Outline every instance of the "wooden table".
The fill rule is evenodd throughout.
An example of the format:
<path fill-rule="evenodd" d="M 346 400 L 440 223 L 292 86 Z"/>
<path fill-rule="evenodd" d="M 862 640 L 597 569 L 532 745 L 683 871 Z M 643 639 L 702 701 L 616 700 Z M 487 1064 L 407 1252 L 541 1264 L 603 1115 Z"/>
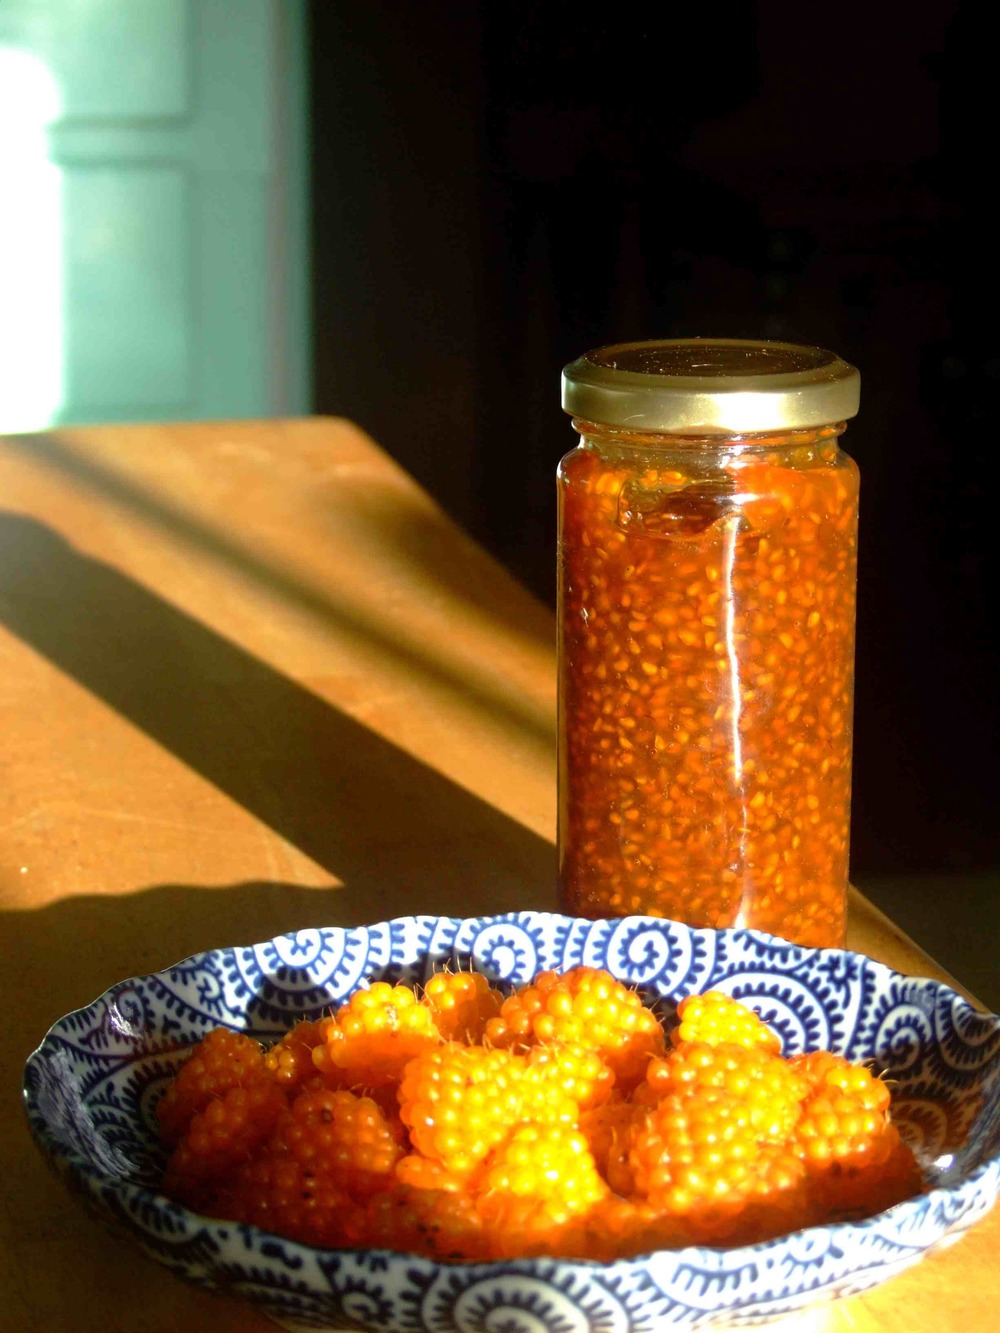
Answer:
<path fill-rule="evenodd" d="M 554 674 L 552 617 L 456 527 L 371 441 L 345 421 L 311 421 L 76 429 L 0 442 L 0 1010 L 5 1016 L 0 1051 L 0 1329 L 107 1333 L 212 1328 L 219 1333 L 267 1333 L 275 1326 L 245 1307 L 193 1290 L 101 1233 L 50 1178 L 27 1137 L 17 1092 L 24 1060 L 52 1022 L 126 976 L 158 969 L 202 948 L 258 940 L 301 926 L 363 922 L 417 911 L 461 914 L 554 904 Z M 810 1328 L 922 1333 L 993 1328 L 1000 1212 L 995 1212 L 957 1245 L 880 1288 L 807 1320 Z M 905 971 L 941 976 L 940 970 L 862 898 L 854 898 L 849 943 Z"/>

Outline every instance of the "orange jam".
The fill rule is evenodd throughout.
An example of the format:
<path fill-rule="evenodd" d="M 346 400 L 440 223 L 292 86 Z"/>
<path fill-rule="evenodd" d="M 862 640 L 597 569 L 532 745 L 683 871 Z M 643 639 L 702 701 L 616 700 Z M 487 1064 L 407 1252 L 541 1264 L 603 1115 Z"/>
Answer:
<path fill-rule="evenodd" d="M 563 906 L 587 916 L 650 913 L 701 927 L 751 926 L 811 946 L 841 946 L 845 934 L 851 776 L 858 469 L 836 444 L 842 425 L 744 436 L 639 434 L 576 422 L 583 440 L 560 466 L 560 875 Z"/>

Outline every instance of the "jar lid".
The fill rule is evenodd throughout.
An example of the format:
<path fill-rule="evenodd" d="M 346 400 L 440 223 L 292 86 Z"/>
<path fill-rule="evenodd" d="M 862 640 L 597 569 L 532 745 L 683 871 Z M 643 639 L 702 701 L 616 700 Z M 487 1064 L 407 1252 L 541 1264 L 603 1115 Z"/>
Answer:
<path fill-rule="evenodd" d="M 591 422 L 638 431 L 656 431 L 691 434 L 712 433 L 738 434 L 809 428 L 843 421 L 858 414 L 860 391 L 860 372 L 830 351 L 787 343 L 732 339 L 695 338 L 626 343 L 592 350 L 566 367 L 562 376 L 562 406 L 567 413 Z"/>

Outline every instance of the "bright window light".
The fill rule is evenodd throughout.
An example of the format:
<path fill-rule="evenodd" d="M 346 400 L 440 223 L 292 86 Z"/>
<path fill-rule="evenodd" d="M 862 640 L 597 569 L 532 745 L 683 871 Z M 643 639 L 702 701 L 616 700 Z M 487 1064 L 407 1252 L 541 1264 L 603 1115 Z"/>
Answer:
<path fill-rule="evenodd" d="M 59 117 L 60 105 L 58 88 L 46 64 L 30 54 L 0 44 L 0 432 L 42 429 L 54 423 L 64 398 L 62 291 L 61 181 L 59 169 L 50 161 L 46 127 Z"/>

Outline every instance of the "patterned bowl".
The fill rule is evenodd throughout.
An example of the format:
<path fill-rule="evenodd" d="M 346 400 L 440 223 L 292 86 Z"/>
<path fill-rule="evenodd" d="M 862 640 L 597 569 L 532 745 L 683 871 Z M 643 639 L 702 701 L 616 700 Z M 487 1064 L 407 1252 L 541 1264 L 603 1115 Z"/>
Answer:
<path fill-rule="evenodd" d="M 806 950 L 754 932 L 694 930 L 650 917 L 593 921 L 528 912 L 473 919 L 411 917 L 365 928 L 308 930 L 253 946 L 207 952 L 160 973 L 124 982 L 55 1025 L 26 1065 L 24 1090 L 31 1129 L 41 1152 L 105 1223 L 129 1234 L 147 1253 L 185 1279 L 247 1299 L 288 1329 L 346 1329 L 478 1333 L 641 1333 L 662 1323 L 699 1328 L 759 1323 L 821 1300 L 868 1289 L 959 1235 L 990 1208 L 1000 1188 L 1000 1018 L 979 1013 L 939 982 L 906 978 L 855 952 Z M 928 1175 L 930 1190 L 865 1222 L 817 1227 L 754 1246 L 724 1250 L 694 1247 L 608 1263 L 545 1259 L 450 1264 L 390 1251 L 321 1251 L 249 1227 L 202 1217 L 166 1199 L 156 1188 L 162 1164 L 152 1111 L 166 1082 L 194 1043 L 211 1027 L 224 1024 L 268 1040 L 374 979 L 418 981 L 443 964 L 471 964 L 501 982 L 522 984 L 544 968 L 598 965 L 652 995 L 671 998 L 716 986 L 752 1003 L 783 1036 L 786 1054 L 827 1047 L 856 1060 L 873 1059 L 897 1081 L 896 1112 Z"/>

